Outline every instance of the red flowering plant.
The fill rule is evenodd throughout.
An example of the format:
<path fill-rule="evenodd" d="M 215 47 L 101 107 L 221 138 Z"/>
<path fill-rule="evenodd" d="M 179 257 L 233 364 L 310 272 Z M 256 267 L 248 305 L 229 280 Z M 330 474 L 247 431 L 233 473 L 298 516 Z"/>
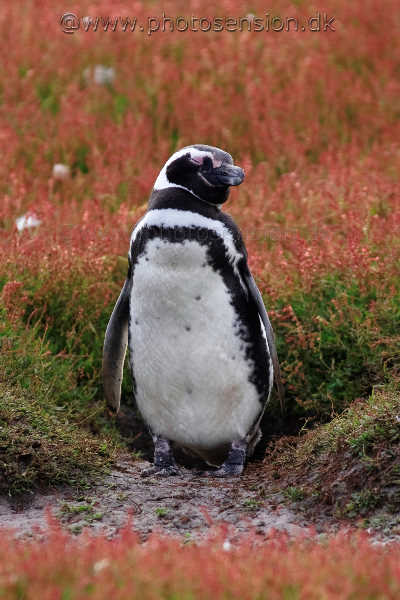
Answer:
<path fill-rule="evenodd" d="M 369 598 L 397 599 L 400 591 L 399 556 L 399 544 L 373 545 L 366 535 L 337 534 L 321 543 L 313 534 L 290 542 L 286 535 L 276 531 L 270 531 L 266 539 L 254 533 L 229 542 L 230 531 L 225 528 L 213 528 L 207 538 L 200 543 L 192 541 L 183 545 L 182 540 L 171 536 L 151 535 L 144 545 L 129 524 L 113 541 L 100 536 L 85 535 L 80 539 L 64 532 L 54 522 L 42 542 L 24 539 L 16 540 L 8 535 L 3 535 L 0 542 L 0 594 L 8 600 L 24 597 L 28 599 L 41 597 L 45 600 L 64 597 L 100 599 L 114 597 L 122 600 L 132 598 L 154 599 L 187 598 L 278 599 L 285 597 L 314 599 Z"/>

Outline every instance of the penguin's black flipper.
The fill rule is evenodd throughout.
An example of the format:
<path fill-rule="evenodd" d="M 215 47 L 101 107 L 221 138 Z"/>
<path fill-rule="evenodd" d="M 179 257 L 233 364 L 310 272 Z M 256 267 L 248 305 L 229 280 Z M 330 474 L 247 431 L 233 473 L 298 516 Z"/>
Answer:
<path fill-rule="evenodd" d="M 270 354 L 273 365 L 275 383 L 278 394 L 282 416 L 285 414 L 285 407 L 284 390 L 281 379 L 281 375 L 279 362 L 276 349 L 274 333 L 261 294 L 249 269 L 246 268 L 243 274 L 244 280 L 250 296 L 256 304 L 259 315 L 264 325 Z"/>
<path fill-rule="evenodd" d="M 123 374 L 123 368 L 128 340 L 129 308 L 130 285 L 131 285 L 129 278 L 125 282 L 111 316 L 106 330 L 103 351 L 102 371 L 104 396 L 106 400 L 107 406 L 112 414 L 117 414 L 120 406 L 121 386 Z"/>

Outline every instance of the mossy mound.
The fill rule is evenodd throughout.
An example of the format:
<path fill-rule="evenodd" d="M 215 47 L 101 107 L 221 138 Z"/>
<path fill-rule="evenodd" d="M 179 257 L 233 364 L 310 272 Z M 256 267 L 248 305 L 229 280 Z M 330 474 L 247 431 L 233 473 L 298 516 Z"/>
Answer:
<path fill-rule="evenodd" d="M 399 513 L 400 505 L 400 392 L 393 387 L 376 389 L 367 401 L 357 401 L 330 422 L 300 436 L 282 438 L 268 449 L 264 463 L 268 481 L 266 488 L 270 488 L 271 481 L 279 482 L 279 487 L 291 501 L 298 502 L 302 509 L 310 512 L 323 510 L 337 517 L 366 517 L 366 525 L 377 515 L 383 513 L 394 516 Z"/>
<path fill-rule="evenodd" d="M 0 494 L 15 497 L 33 490 L 53 487 L 63 484 L 79 487 L 85 485 L 107 469 L 115 452 L 115 442 L 104 426 L 102 432 L 95 436 L 91 430 L 95 430 L 96 415 L 103 413 L 103 406 L 91 405 L 90 389 L 79 387 L 73 361 L 67 358 L 51 354 L 46 343 L 38 337 L 36 329 L 17 330 L 2 331 L 0 362 Z"/>

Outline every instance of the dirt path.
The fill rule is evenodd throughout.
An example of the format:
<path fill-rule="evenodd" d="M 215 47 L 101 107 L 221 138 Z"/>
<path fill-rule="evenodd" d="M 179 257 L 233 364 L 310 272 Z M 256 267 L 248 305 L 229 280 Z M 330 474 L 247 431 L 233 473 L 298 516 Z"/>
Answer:
<path fill-rule="evenodd" d="M 139 475 L 142 470 L 149 467 L 148 461 L 120 460 L 103 482 L 84 494 L 66 490 L 47 495 L 37 495 L 29 506 L 13 509 L 5 499 L 0 500 L 0 527 L 12 527 L 18 535 L 30 535 L 46 527 L 46 508 L 50 508 L 53 515 L 60 519 L 64 526 L 74 533 L 80 533 L 86 526 L 97 532 L 102 532 L 111 537 L 126 523 L 129 512 L 133 515 L 133 526 L 145 539 L 151 531 L 158 530 L 181 535 L 188 539 L 200 538 L 207 533 L 211 520 L 215 523 L 225 522 L 230 524 L 230 536 L 253 529 L 263 537 L 273 528 L 286 531 L 291 535 L 306 533 L 308 524 L 297 514 L 278 504 L 276 499 L 270 498 L 266 499 L 258 480 L 257 464 L 249 464 L 240 480 L 234 478 L 226 479 L 203 478 L 196 475 L 193 470 L 182 468 L 182 476 L 166 478 L 151 477 L 143 478 Z M 332 530 L 334 523 L 317 523 L 317 530 Z"/>

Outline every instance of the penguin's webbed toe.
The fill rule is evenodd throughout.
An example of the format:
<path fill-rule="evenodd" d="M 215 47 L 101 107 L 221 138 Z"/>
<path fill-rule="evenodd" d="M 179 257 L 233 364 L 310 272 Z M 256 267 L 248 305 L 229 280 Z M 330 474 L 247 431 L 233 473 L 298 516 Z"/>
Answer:
<path fill-rule="evenodd" d="M 182 475 L 180 470 L 175 463 L 170 465 L 158 466 L 154 466 L 141 472 L 140 477 L 148 477 L 153 476 L 162 477 L 177 476 Z"/>
<path fill-rule="evenodd" d="M 203 477 L 216 477 L 220 478 L 227 477 L 236 477 L 242 474 L 244 468 L 244 464 L 236 465 L 229 465 L 223 464 L 222 466 L 214 471 L 208 470 L 210 471 L 202 471 L 198 474 Z"/>

